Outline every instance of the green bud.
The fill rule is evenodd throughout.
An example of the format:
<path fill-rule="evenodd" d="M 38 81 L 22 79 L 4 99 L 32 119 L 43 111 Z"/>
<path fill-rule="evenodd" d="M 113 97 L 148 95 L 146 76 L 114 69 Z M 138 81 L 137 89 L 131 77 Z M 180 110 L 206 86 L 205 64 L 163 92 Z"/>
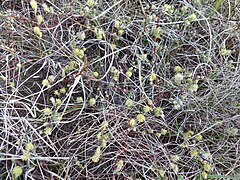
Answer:
<path fill-rule="evenodd" d="M 150 112 L 151 110 L 152 112 L 152 108 L 150 106 L 146 105 L 145 107 L 144 105 L 143 111 L 146 113 Z"/>
<path fill-rule="evenodd" d="M 137 116 L 137 120 L 140 122 L 144 122 L 146 119 L 144 115 L 142 114 L 138 114 Z"/>
<path fill-rule="evenodd" d="M 127 71 L 126 74 L 126 76 L 130 78 L 132 75 L 132 71 Z"/>
<path fill-rule="evenodd" d="M 12 173 L 15 179 L 16 179 L 20 176 L 21 176 L 23 172 L 21 167 L 19 166 L 15 166 L 12 171 Z"/>
<path fill-rule="evenodd" d="M 30 3 L 30 4 L 32 8 L 35 12 L 36 14 L 37 8 L 37 2 L 35 0 L 31 0 Z"/>
<path fill-rule="evenodd" d="M 136 124 L 136 120 L 132 118 L 133 119 L 130 119 L 129 123 L 131 127 L 134 127 Z"/>
<path fill-rule="evenodd" d="M 96 79 L 99 75 L 99 73 L 95 71 L 94 73 L 93 71 L 93 75 Z"/>
<path fill-rule="evenodd" d="M 166 135 L 168 131 L 165 129 L 161 129 L 161 133 L 162 135 Z"/>
<path fill-rule="evenodd" d="M 28 151 L 32 151 L 34 147 L 34 145 L 30 142 L 26 145 L 25 149 Z"/>
<path fill-rule="evenodd" d="M 211 169 L 211 168 L 210 164 L 206 163 L 207 164 L 203 164 L 205 165 L 203 166 L 205 171 L 209 172 Z"/>
<path fill-rule="evenodd" d="M 43 17 L 41 15 L 37 15 L 37 20 L 39 26 L 43 21 Z"/>
<path fill-rule="evenodd" d="M 44 115 L 51 115 L 52 114 L 52 110 L 49 108 L 45 108 L 43 111 Z"/>
<path fill-rule="evenodd" d="M 134 101 L 130 99 L 127 99 L 126 103 L 125 101 L 125 105 L 129 108 L 133 107 L 134 105 Z"/>
<path fill-rule="evenodd" d="M 89 105 L 93 107 L 94 106 L 96 105 L 96 99 L 95 98 L 91 98 L 89 101 Z"/>
<path fill-rule="evenodd" d="M 179 66 L 175 66 L 174 71 L 178 73 L 182 72 L 182 68 Z"/>
<path fill-rule="evenodd" d="M 40 37 L 38 38 L 42 38 L 42 33 L 39 27 L 34 27 L 33 29 L 34 33 L 38 35 Z"/>

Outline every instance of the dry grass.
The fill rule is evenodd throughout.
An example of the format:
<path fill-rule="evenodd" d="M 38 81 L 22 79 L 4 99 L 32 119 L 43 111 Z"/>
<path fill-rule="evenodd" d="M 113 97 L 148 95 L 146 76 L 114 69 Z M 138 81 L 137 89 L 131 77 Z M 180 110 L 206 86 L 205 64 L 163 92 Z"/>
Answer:
<path fill-rule="evenodd" d="M 151 1 L 137 0 L 99 1 L 37 0 L 38 4 L 34 6 L 34 1 L 23 0 L 9 1 L 1 2 L 0 22 L 0 179 L 23 179 L 180 179 L 240 179 L 240 149 L 239 145 L 240 113 L 240 51 L 239 0 L 213 1 Z M 144 115 L 145 119 L 138 114 Z"/>

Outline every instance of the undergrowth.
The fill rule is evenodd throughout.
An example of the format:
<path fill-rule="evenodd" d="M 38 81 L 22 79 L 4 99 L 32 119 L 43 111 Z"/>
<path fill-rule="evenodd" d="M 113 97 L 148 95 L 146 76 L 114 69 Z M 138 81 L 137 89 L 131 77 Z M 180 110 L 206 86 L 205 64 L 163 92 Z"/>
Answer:
<path fill-rule="evenodd" d="M 0 17 L 0 179 L 170 179 L 240 179 L 240 141 L 239 137 L 240 121 L 240 51 L 240 24 L 240 0 L 218 0 L 168 1 L 118 0 L 109 1 L 101 0 L 50 0 L 19 0 L 11 1 L 5 0 L 1 2 Z"/>

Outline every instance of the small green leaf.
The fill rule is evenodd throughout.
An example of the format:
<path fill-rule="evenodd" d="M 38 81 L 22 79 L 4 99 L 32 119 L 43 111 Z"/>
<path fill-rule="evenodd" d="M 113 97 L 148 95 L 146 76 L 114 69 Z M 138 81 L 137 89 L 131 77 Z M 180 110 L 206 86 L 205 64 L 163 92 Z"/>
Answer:
<path fill-rule="evenodd" d="M 39 27 L 38 28 L 37 26 L 33 28 L 34 33 L 38 35 L 40 39 L 41 37 L 42 39 L 42 33 Z"/>
<path fill-rule="evenodd" d="M 96 103 L 96 99 L 95 98 L 91 98 L 89 101 L 89 105 L 93 107 L 93 105 L 94 107 Z"/>
<path fill-rule="evenodd" d="M 126 74 L 126 76 L 130 78 L 132 75 L 132 71 L 127 71 Z"/>
<path fill-rule="evenodd" d="M 40 15 L 38 15 L 37 18 L 38 25 L 40 25 L 43 21 L 43 17 Z"/>
<path fill-rule="evenodd" d="M 166 135 L 168 131 L 165 129 L 161 129 L 161 133 L 162 135 Z"/>
<path fill-rule="evenodd" d="M 92 159 L 93 162 L 96 163 L 100 160 L 101 151 L 101 147 L 99 146 L 96 150 L 94 154 L 91 159 Z"/>
<path fill-rule="evenodd" d="M 133 107 L 134 105 L 134 101 L 130 99 L 127 99 L 125 103 L 125 105 L 129 108 Z"/>
<path fill-rule="evenodd" d="M 42 6 L 45 12 L 50 12 L 50 10 L 48 6 L 47 7 L 46 3 L 43 3 Z"/>
<path fill-rule="evenodd" d="M 34 147 L 34 145 L 30 142 L 26 145 L 25 149 L 28 151 L 32 151 Z"/>
<path fill-rule="evenodd" d="M 137 120 L 140 122 L 144 122 L 146 119 L 144 115 L 142 114 L 138 114 L 137 116 Z"/>
<path fill-rule="evenodd" d="M 42 82 L 43 87 L 44 86 L 47 86 L 48 88 L 51 87 L 51 86 L 48 80 L 46 79 L 45 78 Z"/>
<path fill-rule="evenodd" d="M 217 11 L 219 10 L 222 4 L 223 0 L 216 0 L 214 4 L 214 10 Z"/>
<path fill-rule="evenodd" d="M 160 116 L 163 114 L 163 111 L 161 107 L 157 107 L 155 110 L 155 116 L 159 117 Z"/>
<path fill-rule="evenodd" d="M 177 83 L 181 83 L 181 82 L 183 79 L 183 75 L 181 73 L 177 73 L 174 77 L 175 82 Z"/>
<path fill-rule="evenodd" d="M 65 94 L 66 93 L 66 89 L 67 88 L 63 87 L 60 89 L 60 93 Z"/>
<path fill-rule="evenodd" d="M 120 172 L 123 166 L 124 162 L 123 160 L 118 160 L 117 164 L 116 162 L 116 166 L 115 173 L 116 173 Z"/>
<path fill-rule="evenodd" d="M 182 71 L 182 67 L 180 66 L 175 66 L 174 71 L 177 73 L 181 73 Z"/>
<path fill-rule="evenodd" d="M 136 124 L 136 120 L 132 118 L 133 119 L 130 119 L 129 123 L 131 127 L 134 127 Z"/>
<path fill-rule="evenodd" d="M 152 108 L 150 106 L 146 105 L 145 107 L 144 105 L 143 111 L 146 113 L 150 112 L 151 110 L 152 112 Z"/>
<path fill-rule="evenodd" d="M 95 1 L 93 0 L 88 0 L 86 3 L 87 6 L 89 7 L 93 7 L 95 5 Z"/>
<path fill-rule="evenodd" d="M 207 179 L 208 175 L 204 170 L 201 174 L 204 179 Z"/>
<path fill-rule="evenodd" d="M 52 128 L 48 126 L 44 129 L 44 134 L 47 135 L 51 135 L 52 131 Z"/>
<path fill-rule="evenodd" d="M 23 172 L 21 167 L 19 166 L 17 166 L 13 168 L 12 173 L 15 179 L 16 178 L 17 178 L 22 175 L 22 171 Z"/>
<path fill-rule="evenodd" d="M 30 3 L 30 4 L 32 8 L 35 12 L 36 14 L 37 8 L 37 2 L 35 0 L 31 0 Z"/>
<path fill-rule="evenodd" d="M 119 29 L 118 31 L 118 35 L 121 35 L 119 36 L 123 35 L 124 31 L 123 29 Z"/>
<path fill-rule="evenodd" d="M 96 79 L 99 75 L 99 73 L 95 71 L 94 73 L 93 71 L 93 75 Z"/>
<path fill-rule="evenodd" d="M 108 121 L 104 120 L 101 124 L 101 128 L 102 130 L 106 130 L 108 127 Z"/>
<path fill-rule="evenodd" d="M 52 114 L 52 110 L 49 108 L 45 108 L 43 111 L 44 115 L 51 115 Z"/>
<path fill-rule="evenodd" d="M 180 172 L 179 171 L 179 168 L 177 164 L 173 163 L 170 163 L 170 166 L 172 170 L 176 173 Z"/>
<path fill-rule="evenodd" d="M 204 170 L 208 172 L 211 170 L 211 165 L 207 163 L 208 164 L 204 164 Z"/>
<path fill-rule="evenodd" d="M 21 154 L 21 159 L 24 161 L 26 161 L 30 159 L 30 153 L 27 152 L 25 153 L 22 155 Z"/>
<path fill-rule="evenodd" d="M 84 56 L 84 50 L 83 49 L 75 48 L 73 51 L 75 55 L 77 55 L 81 60 Z"/>

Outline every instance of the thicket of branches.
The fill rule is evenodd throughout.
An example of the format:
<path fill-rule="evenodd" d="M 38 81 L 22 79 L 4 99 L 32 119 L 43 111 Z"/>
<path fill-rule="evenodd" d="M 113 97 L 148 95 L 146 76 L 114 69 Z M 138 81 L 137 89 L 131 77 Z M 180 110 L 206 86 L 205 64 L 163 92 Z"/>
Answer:
<path fill-rule="evenodd" d="M 0 16 L 0 179 L 150 179 L 240 179 L 240 141 L 239 137 L 240 119 L 240 55 L 239 0 L 193 1 L 94 0 L 81 1 L 77 0 L 18 0 L 12 1 L 6 0 L 1 3 Z"/>

